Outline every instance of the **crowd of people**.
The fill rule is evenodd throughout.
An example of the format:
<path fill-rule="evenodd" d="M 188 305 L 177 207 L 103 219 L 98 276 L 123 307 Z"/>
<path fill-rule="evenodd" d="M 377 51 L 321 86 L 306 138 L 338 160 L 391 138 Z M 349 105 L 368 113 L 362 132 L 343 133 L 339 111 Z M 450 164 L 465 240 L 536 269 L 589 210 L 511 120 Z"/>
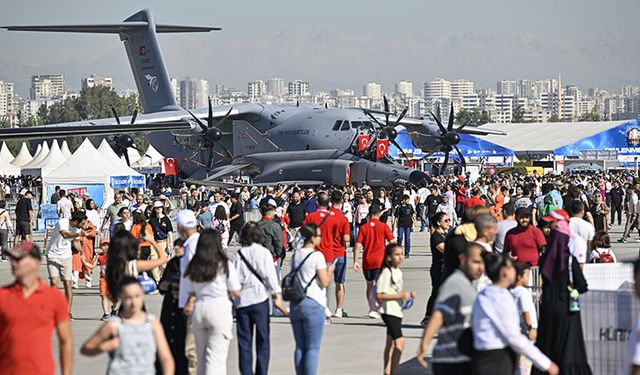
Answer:
<path fill-rule="evenodd" d="M 627 241 L 638 226 L 638 179 L 629 174 L 579 175 L 550 175 L 486 174 L 474 179 L 469 176 L 437 176 L 416 186 L 407 185 L 389 189 L 373 189 L 365 185 L 305 187 L 283 185 L 226 190 L 182 185 L 176 193 L 163 189 L 156 196 L 137 191 L 115 193 L 114 202 L 101 212 L 89 195 L 71 196 L 59 187 L 48 200 L 57 206 L 58 218 L 45 252 L 50 287 L 57 288 L 61 280 L 65 295 L 56 292 L 37 277 L 42 252 L 29 238 L 32 215 L 30 191 L 23 190 L 16 207 L 16 247 L 2 246 L 17 280 L 0 291 L 0 338 L 0 359 L 20 373 L 53 373 L 54 359 L 31 355 L 24 348 L 36 339 L 43 353 L 50 353 L 52 329 L 58 333 L 62 374 L 72 373 L 71 314 L 74 288 L 91 287 L 93 269 L 98 268 L 103 324 L 82 346 L 82 355 L 110 354 L 108 373 L 225 374 L 235 320 L 240 374 L 267 374 L 270 366 L 270 317 L 289 317 L 295 342 L 294 365 L 297 374 L 316 374 L 324 327 L 334 320 L 349 317 L 345 303 L 347 268 L 363 275 L 367 291 L 361 303 L 368 308 L 368 318 L 381 320 L 386 327 L 386 340 L 382 357 L 384 374 L 396 374 L 405 348 L 402 325 L 404 311 L 412 306 L 418 293 L 429 296 L 422 325 L 424 329 L 417 357 L 422 366 L 431 366 L 435 374 L 504 374 L 557 373 L 590 374 L 581 326 L 579 295 L 589 290 L 581 269 L 586 262 L 607 263 L 618 261 L 610 246 L 609 228 L 625 221 L 624 234 L 618 241 Z M 401 263 L 412 255 L 412 231 L 429 232 L 431 290 L 405 291 Z M 159 319 L 144 307 L 144 294 L 164 294 Z M 537 309 L 531 291 L 532 266 L 539 270 L 542 288 Z M 14 228 L 0 203 L 0 232 Z M 430 343 L 437 334 L 438 339 L 429 362 L 424 358 Z M 335 284 L 335 296 L 327 296 L 327 286 Z M 25 328 L 35 334 L 26 339 Z"/>

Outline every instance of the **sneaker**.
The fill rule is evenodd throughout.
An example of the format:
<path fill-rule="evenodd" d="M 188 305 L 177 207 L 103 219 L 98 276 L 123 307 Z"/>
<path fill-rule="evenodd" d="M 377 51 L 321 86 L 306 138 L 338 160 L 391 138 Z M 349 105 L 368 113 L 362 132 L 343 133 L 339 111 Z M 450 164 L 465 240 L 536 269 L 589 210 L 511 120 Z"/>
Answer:
<path fill-rule="evenodd" d="M 89 281 L 87 281 L 86 284 L 86 288 L 90 288 L 92 287 L 92 283 Z"/>
<path fill-rule="evenodd" d="M 104 314 L 101 319 L 101 321 L 107 321 L 110 317 L 110 315 L 108 314 Z"/>
<path fill-rule="evenodd" d="M 410 257 L 410 254 L 405 254 L 404 258 L 407 259 L 411 258 Z"/>
<path fill-rule="evenodd" d="M 331 325 L 332 323 L 331 319 L 327 317 L 326 319 L 325 317 L 325 323 L 323 324 L 327 325 Z"/>
<path fill-rule="evenodd" d="M 616 242 L 622 243 L 626 243 L 627 241 L 627 239 L 626 238 L 622 238 L 620 239 Z"/>
<path fill-rule="evenodd" d="M 73 289 L 77 289 L 79 288 L 78 283 L 73 283 L 72 286 Z"/>
<path fill-rule="evenodd" d="M 1 259 L 2 264 L 3 263 L 6 263 L 10 261 L 7 259 Z"/>
<path fill-rule="evenodd" d="M 375 311 L 370 311 L 368 315 L 370 318 L 375 319 L 380 319 L 381 317 L 379 313 Z"/>
<path fill-rule="evenodd" d="M 349 316 L 348 315 L 343 309 L 336 309 L 335 314 L 334 312 L 333 317 L 341 318 L 345 318 Z"/>

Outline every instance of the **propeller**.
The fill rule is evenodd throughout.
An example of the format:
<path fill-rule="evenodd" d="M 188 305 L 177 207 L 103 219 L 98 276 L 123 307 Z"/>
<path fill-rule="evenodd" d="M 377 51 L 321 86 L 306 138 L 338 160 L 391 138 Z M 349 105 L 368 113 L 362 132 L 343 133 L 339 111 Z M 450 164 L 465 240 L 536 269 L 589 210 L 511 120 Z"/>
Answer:
<path fill-rule="evenodd" d="M 233 156 L 231 153 L 220 141 L 223 135 L 219 128 L 229 117 L 234 107 L 231 107 L 225 115 L 221 119 L 214 123 L 213 111 L 212 107 L 211 96 L 208 99 L 208 114 L 206 124 L 189 110 L 187 111 L 201 128 L 203 141 L 200 146 L 198 152 L 203 148 L 209 149 L 207 167 L 210 168 L 213 162 L 214 152 L 213 148 L 218 145 L 222 148 L 225 154 L 215 153 L 223 157 L 232 158 Z"/>
<path fill-rule="evenodd" d="M 439 117 L 432 112 L 429 112 L 434 119 L 440 131 L 440 135 L 439 137 L 441 145 L 439 148 L 432 153 L 424 157 L 427 157 L 436 152 L 441 151 L 445 153 L 444 161 L 440 169 L 442 172 L 446 169 L 449 159 L 449 155 L 454 149 L 459 156 L 461 165 L 466 166 L 466 161 L 461 151 L 457 146 L 461 140 L 460 136 L 458 132 L 470 123 L 467 122 L 454 129 L 454 113 L 453 102 L 450 108 L 450 112 L 447 127 L 443 125 Z M 438 104 L 438 114 L 440 114 L 440 107 Z"/>
<path fill-rule="evenodd" d="M 122 134 L 120 135 L 115 135 L 112 137 L 112 141 L 114 144 L 114 150 L 116 154 L 120 157 L 124 157 L 128 166 L 130 166 L 130 161 L 127 149 L 132 148 L 139 152 L 141 152 L 134 144 L 133 138 L 127 134 Z M 122 125 L 117 111 L 114 106 L 109 107 L 118 125 Z M 135 108 L 130 121 L 130 125 L 134 124 L 138 114 L 138 110 L 139 109 Z"/>

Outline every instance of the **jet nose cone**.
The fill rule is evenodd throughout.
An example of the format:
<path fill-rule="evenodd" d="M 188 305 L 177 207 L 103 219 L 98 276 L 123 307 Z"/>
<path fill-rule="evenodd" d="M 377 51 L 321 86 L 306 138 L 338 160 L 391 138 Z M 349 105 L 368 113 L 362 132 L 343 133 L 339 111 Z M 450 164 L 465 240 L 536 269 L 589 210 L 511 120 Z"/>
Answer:
<path fill-rule="evenodd" d="M 409 177 L 409 182 L 415 185 L 418 185 L 422 180 L 426 180 L 429 183 L 431 183 L 431 178 L 425 173 L 421 171 L 417 170 L 416 170 L 412 172 L 411 173 Z"/>

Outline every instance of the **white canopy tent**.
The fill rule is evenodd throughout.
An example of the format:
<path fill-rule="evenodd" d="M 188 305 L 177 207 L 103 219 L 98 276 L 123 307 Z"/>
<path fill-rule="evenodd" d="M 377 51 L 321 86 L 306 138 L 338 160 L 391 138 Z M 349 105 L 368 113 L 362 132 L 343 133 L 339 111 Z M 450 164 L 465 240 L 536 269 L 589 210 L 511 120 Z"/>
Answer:
<path fill-rule="evenodd" d="M 103 139 L 98 148 L 98 150 L 101 154 L 102 156 L 116 164 L 126 165 L 126 161 L 125 161 L 118 157 L 114 150 L 111 147 L 106 139 Z"/>
<path fill-rule="evenodd" d="M 28 163 L 22 166 L 22 168 L 32 168 L 38 164 L 43 160 L 45 159 L 48 154 L 50 150 L 47 142 L 45 140 L 40 148 L 40 151 L 36 153 L 32 160 Z M 56 142 L 55 139 L 54 142 Z"/>
<path fill-rule="evenodd" d="M 13 165 L 19 167 L 21 167 L 26 164 L 30 162 L 33 158 L 25 142 L 23 142 L 17 156 L 15 157 L 11 163 Z"/>
<path fill-rule="evenodd" d="M 52 144 L 51 148 L 46 157 L 37 163 L 30 163 L 26 165 L 22 168 L 22 174 L 36 176 L 44 176 L 48 174 L 56 169 L 66 161 L 67 159 L 63 154 L 56 140 L 54 140 Z"/>
<path fill-rule="evenodd" d="M 21 174 L 21 168 L 13 165 L 12 164 L 1 157 L 0 158 L 0 175 L 5 176 L 20 176 Z"/>
<path fill-rule="evenodd" d="M 138 151 L 131 147 L 129 147 L 128 149 L 127 147 L 127 152 L 129 159 L 130 166 L 131 165 L 133 165 L 141 159 L 141 156 Z M 126 163 L 124 156 L 122 158 L 125 162 Z"/>
<path fill-rule="evenodd" d="M 84 191 L 88 192 L 98 205 L 106 206 L 113 201 L 114 188 L 112 186 L 112 177 L 121 177 L 125 179 L 133 177 L 143 178 L 142 175 L 125 165 L 113 163 L 98 152 L 88 139 L 87 138 L 72 156 L 56 169 L 47 175 L 43 177 L 43 190 L 47 192 L 45 196 L 50 196 L 53 191 L 53 187 L 59 185 L 64 189 L 68 191 Z"/>
<path fill-rule="evenodd" d="M 150 144 L 147 149 L 145 153 L 136 163 L 132 163 L 132 167 L 143 167 L 160 166 L 164 158 L 165 157 L 161 154 Z"/>
<path fill-rule="evenodd" d="M 6 144 L 6 142 L 3 142 L 1 147 L 0 150 L 0 158 L 8 163 L 10 163 L 14 160 L 14 156 L 8 148 Z"/>
<path fill-rule="evenodd" d="M 61 147 L 61 150 L 64 156 L 68 159 L 72 154 L 69 149 L 68 144 L 66 140 L 64 140 Z"/>

